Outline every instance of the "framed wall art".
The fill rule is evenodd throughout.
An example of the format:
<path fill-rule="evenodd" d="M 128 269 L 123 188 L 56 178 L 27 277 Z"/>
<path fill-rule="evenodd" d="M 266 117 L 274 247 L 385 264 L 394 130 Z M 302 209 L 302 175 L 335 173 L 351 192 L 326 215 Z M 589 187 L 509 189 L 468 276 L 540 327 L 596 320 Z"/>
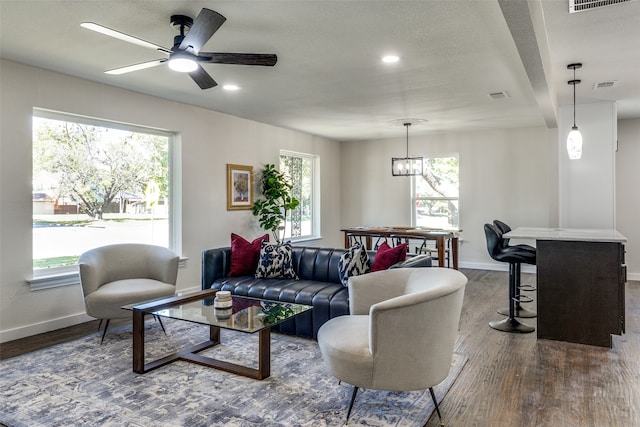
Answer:
<path fill-rule="evenodd" d="M 233 164 L 227 164 L 227 210 L 248 210 L 253 208 L 253 167 Z"/>

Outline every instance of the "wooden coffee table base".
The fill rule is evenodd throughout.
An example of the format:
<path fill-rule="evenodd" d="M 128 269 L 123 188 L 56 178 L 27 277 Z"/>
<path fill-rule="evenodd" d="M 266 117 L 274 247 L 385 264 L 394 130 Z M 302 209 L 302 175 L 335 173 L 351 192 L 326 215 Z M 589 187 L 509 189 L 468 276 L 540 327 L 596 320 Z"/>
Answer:
<path fill-rule="evenodd" d="M 216 326 L 210 326 L 210 336 L 209 340 L 177 352 L 162 358 L 145 364 L 144 347 L 144 310 L 134 309 L 133 314 L 133 371 L 137 373 L 142 374 L 179 360 L 190 362 L 255 379 L 261 380 L 270 376 L 270 327 L 258 332 L 258 365 L 257 369 L 200 355 L 199 352 L 220 344 L 220 328 Z"/>

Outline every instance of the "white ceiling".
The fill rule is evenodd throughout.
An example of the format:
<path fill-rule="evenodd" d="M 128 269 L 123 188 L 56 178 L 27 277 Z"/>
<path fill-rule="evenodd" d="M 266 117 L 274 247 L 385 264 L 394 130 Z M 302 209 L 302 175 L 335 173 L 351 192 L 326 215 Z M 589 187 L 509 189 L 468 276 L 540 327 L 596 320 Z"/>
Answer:
<path fill-rule="evenodd" d="M 554 127 L 556 106 L 572 103 L 571 72 L 565 67 L 571 62 L 581 62 L 585 65 L 576 74 L 583 84 L 577 86 L 577 104 L 604 100 L 617 101 L 619 118 L 640 118 L 640 4 L 638 0 L 575 14 L 568 14 L 568 0 L 424 0 L 420 1 L 362 0 L 142 1 L 0 0 L 0 54 L 2 58 L 295 130 L 339 140 L 353 140 L 403 136 L 404 129 L 393 121 L 407 117 L 429 120 L 411 130 L 412 134 L 546 125 Z M 169 48 L 177 31 L 168 23 L 171 14 L 184 14 L 195 17 L 203 6 L 223 14 L 228 20 L 201 50 L 222 52 L 277 53 L 279 61 L 275 67 L 204 64 L 220 86 L 203 91 L 188 77 L 162 66 L 121 75 L 105 75 L 104 70 L 160 58 L 164 55 L 81 28 L 80 22 L 91 21 Z M 380 58 L 392 52 L 402 58 L 396 65 L 383 64 Z M 594 91 L 594 83 L 616 79 L 616 87 Z M 510 98 L 500 101 L 491 100 L 489 92 L 506 91 Z M 228 93 L 220 85 L 235 82 L 242 90 Z"/>

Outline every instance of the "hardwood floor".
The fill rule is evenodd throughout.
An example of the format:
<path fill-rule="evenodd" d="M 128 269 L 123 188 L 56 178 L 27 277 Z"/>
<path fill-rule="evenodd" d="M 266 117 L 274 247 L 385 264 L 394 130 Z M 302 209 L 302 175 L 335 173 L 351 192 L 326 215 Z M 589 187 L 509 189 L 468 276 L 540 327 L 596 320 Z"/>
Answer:
<path fill-rule="evenodd" d="M 442 402 L 440 408 L 447 426 L 511 427 L 516 426 L 604 426 L 628 427 L 640 425 L 640 308 L 640 282 L 628 282 L 626 298 L 626 335 L 619 337 L 615 336 L 613 349 L 536 339 L 535 333 L 521 335 L 498 332 L 488 327 L 488 322 L 502 318 L 495 310 L 507 303 L 507 273 L 476 270 L 462 270 L 469 277 L 460 324 L 460 332 L 455 351 L 467 353 L 469 359 L 464 369 Z M 7 343 L 0 344 L 0 360 L 95 333 L 97 321 Z M 535 284 L 535 274 L 522 274 L 522 283 Z M 432 427 L 440 425 L 435 412 L 426 425 Z M 536 326 L 535 318 L 522 321 Z"/>
<path fill-rule="evenodd" d="M 535 332 L 528 334 L 512 334 L 495 331 L 488 327 L 487 322 L 501 318 L 495 310 L 507 302 L 507 273 L 492 272 L 477 270 L 463 270 L 470 279 L 466 291 L 456 351 L 465 353 L 470 357 L 463 371 L 443 400 L 440 408 L 447 426 L 630 426 L 640 426 L 640 282 L 628 282 L 626 286 L 626 335 L 613 337 L 613 349 L 546 340 L 537 340 Z M 522 283 L 535 284 L 535 274 L 522 274 Z M 426 425 L 430 427 L 440 425 L 435 413 Z M 535 319 L 522 319 L 523 323 L 536 326 Z"/>

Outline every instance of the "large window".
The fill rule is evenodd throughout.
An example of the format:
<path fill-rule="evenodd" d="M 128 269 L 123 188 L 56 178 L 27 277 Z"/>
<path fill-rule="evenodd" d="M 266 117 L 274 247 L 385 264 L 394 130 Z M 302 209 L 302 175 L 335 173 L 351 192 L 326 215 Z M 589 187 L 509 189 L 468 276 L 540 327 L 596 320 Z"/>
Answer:
<path fill-rule="evenodd" d="M 80 254 L 91 248 L 108 244 L 127 242 L 146 243 L 175 248 L 171 234 L 172 200 L 170 177 L 170 150 L 173 137 L 171 133 L 39 110 L 35 110 L 33 120 L 33 185 L 32 194 L 33 216 L 33 262 L 34 276 L 50 273 L 62 273 L 75 265 Z"/>
<path fill-rule="evenodd" d="M 311 155 L 291 152 L 282 151 L 280 155 L 280 170 L 288 176 L 293 186 L 292 190 L 293 196 L 300 201 L 300 206 L 288 215 L 285 231 L 285 238 L 297 239 L 314 237 L 319 234 L 319 226 L 316 213 L 317 205 L 315 194 L 317 194 L 315 190 L 317 167 L 317 158 Z"/>
<path fill-rule="evenodd" d="M 457 155 L 450 156 L 425 158 L 423 175 L 413 177 L 413 191 L 414 197 L 412 198 L 413 208 L 414 224 L 421 227 L 441 229 L 459 229 L 459 164 Z"/>

